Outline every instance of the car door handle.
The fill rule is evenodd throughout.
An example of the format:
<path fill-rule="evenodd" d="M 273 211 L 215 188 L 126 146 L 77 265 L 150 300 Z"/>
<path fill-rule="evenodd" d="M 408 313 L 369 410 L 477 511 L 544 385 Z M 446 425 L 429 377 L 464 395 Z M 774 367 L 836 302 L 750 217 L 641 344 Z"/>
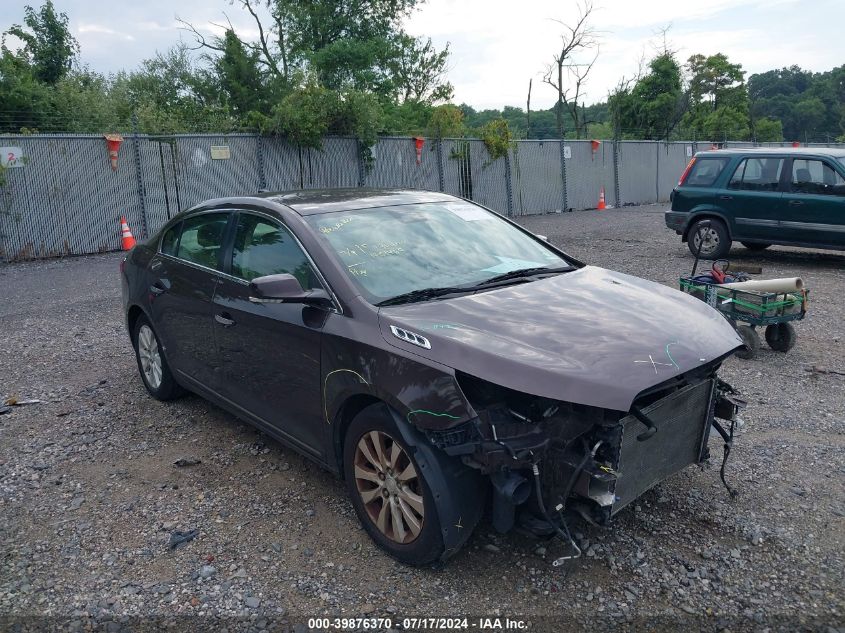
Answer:
<path fill-rule="evenodd" d="M 789 204 L 795 206 L 799 206 L 804 204 L 804 202 L 800 200 L 791 200 L 790 199 Z"/>
<path fill-rule="evenodd" d="M 235 325 L 235 320 L 231 318 L 230 314 L 223 312 L 225 313 L 219 313 L 215 315 L 215 321 L 219 323 L 225 327 L 229 327 Z"/>
<path fill-rule="evenodd" d="M 732 200 L 733 198 L 733 196 L 729 195 L 719 195 L 720 199 L 727 200 Z"/>
<path fill-rule="evenodd" d="M 167 287 L 166 282 L 158 281 L 150 286 L 150 292 L 156 295 L 160 295 L 167 291 Z"/>

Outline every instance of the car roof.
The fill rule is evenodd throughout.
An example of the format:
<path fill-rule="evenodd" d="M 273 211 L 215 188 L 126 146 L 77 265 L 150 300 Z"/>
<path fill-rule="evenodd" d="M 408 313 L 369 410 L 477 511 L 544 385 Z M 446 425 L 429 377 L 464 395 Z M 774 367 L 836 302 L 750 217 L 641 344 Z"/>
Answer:
<path fill-rule="evenodd" d="M 807 147 L 793 148 L 795 147 L 752 147 L 750 148 L 729 148 L 699 151 L 696 155 L 702 157 L 709 156 L 741 155 L 758 153 L 763 154 L 790 155 L 799 156 L 803 155 L 826 156 L 838 158 L 845 157 L 845 149 L 841 148 L 835 148 L 821 147 L 817 148 Z"/>
<path fill-rule="evenodd" d="M 257 197 L 287 206 L 302 216 L 334 212 L 344 210 L 356 210 L 419 203 L 434 202 L 457 201 L 456 197 L 443 193 L 420 190 L 360 188 L 343 188 L 339 189 L 302 190 L 260 193 Z"/>

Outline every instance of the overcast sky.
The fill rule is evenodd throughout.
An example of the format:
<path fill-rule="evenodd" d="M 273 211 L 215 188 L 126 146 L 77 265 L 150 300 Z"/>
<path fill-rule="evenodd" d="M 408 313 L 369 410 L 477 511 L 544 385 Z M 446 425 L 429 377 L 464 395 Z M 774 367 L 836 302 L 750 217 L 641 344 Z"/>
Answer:
<path fill-rule="evenodd" d="M 671 24 L 668 38 L 682 60 L 694 53 L 726 53 L 732 61 L 741 63 L 748 74 L 795 64 L 819 72 L 845 63 L 845 0 L 595 0 L 593 26 L 601 32 L 601 51 L 587 87 L 587 103 L 603 101 L 621 77 L 634 75 L 644 50 L 648 58 L 659 41 L 658 30 Z M 532 109 L 550 107 L 556 98 L 553 89 L 541 83 L 542 71 L 558 47 L 560 28 L 552 19 L 569 22 L 578 14 L 573 0 L 428 0 L 411 18 L 406 27 L 413 35 L 428 35 L 441 47 L 451 42 L 449 78 L 455 86 L 455 103 L 466 102 L 478 109 L 516 105 L 524 108 L 528 81 L 533 77 Z M 83 62 L 103 73 L 136 66 L 140 61 L 188 36 L 177 29 L 176 14 L 211 32 L 215 28 L 209 23 L 225 21 L 224 10 L 242 37 L 256 34 L 250 16 L 223 0 L 53 0 L 57 8 L 69 15 L 73 32 L 81 44 Z M 0 0 L 0 31 L 21 20 L 26 1 Z"/>

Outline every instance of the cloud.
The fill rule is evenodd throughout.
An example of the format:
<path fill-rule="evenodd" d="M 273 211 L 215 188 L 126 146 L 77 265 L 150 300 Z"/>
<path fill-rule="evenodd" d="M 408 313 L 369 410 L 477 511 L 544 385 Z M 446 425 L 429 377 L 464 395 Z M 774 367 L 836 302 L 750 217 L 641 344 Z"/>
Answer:
<path fill-rule="evenodd" d="M 119 31 L 101 24 L 87 23 L 82 22 L 77 28 L 77 32 L 81 35 L 93 34 L 100 35 L 105 35 L 114 37 L 128 41 L 132 41 L 136 38 L 128 33 Z"/>

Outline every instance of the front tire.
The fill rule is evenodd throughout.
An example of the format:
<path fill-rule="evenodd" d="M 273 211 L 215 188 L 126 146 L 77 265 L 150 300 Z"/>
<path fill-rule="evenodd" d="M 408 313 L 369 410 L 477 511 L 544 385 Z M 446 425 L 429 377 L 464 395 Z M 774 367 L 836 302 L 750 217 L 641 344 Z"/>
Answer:
<path fill-rule="evenodd" d="M 377 404 L 363 409 L 351 422 L 344 439 L 344 472 L 347 490 L 357 515 L 366 531 L 377 545 L 397 560 L 408 565 L 421 566 L 433 563 L 441 557 L 445 549 L 438 515 L 425 472 L 420 468 L 385 405 Z"/>
<path fill-rule="evenodd" d="M 731 239 L 726 226 L 721 220 L 714 218 L 709 218 L 710 226 L 706 227 L 701 224 L 707 220 L 698 220 L 690 229 L 687 236 L 688 247 L 691 253 L 702 259 L 713 260 L 722 259 L 729 253 L 731 246 Z"/>
<path fill-rule="evenodd" d="M 176 399 L 184 394 L 182 387 L 176 383 L 162 350 L 161 343 L 147 318 L 142 316 L 137 319 L 132 338 L 140 375 L 145 386 L 150 395 L 159 400 L 166 401 Z"/>

